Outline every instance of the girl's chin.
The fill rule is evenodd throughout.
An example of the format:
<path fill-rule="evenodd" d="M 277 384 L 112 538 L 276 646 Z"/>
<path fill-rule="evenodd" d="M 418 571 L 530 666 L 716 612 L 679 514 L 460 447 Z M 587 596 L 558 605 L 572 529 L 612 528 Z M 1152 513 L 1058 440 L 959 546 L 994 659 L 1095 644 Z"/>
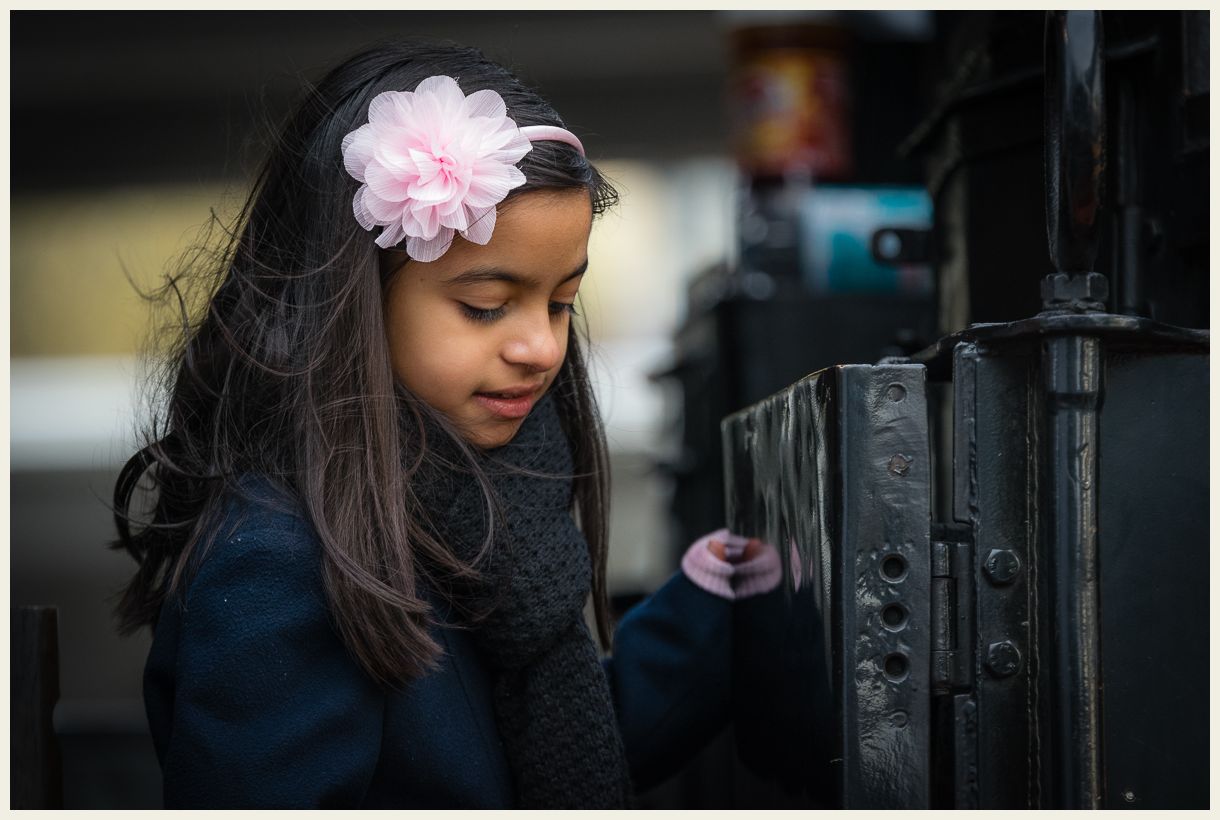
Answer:
<path fill-rule="evenodd" d="M 480 425 L 475 429 L 467 429 L 462 434 L 466 442 L 477 448 L 485 450 L 493 449 L 507 444 L 515 437 L 521 426 L 523 419 L 517 420 L 507 420 L 491 424 Z"/>

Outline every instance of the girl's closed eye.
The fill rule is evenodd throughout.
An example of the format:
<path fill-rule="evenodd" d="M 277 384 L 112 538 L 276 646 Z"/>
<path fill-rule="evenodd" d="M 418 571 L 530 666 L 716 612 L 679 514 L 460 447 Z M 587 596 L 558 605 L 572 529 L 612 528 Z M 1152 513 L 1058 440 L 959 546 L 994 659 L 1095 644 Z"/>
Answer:
<path fill-rule="evenodd" d="M 506 313 L 506 305 L 502 305 L 495 308 L 481 308 L 462 302 L 458 302 L 461 310 L 472 321 L 487 323 L 496 321 Z M 574 303 L 551 301 L 549 305 L 549 311 L 553 317 L 566 313 L 570 315 L 579 315 Z"/>
<path fill-rule="evenodd" d="M 505 313 L 506 305 L 501 305 L 494 308 L 479 308 L 460 301 L 458 303 L 462 311 L 467 317 L 473 321 L 487 323 L 492 322 L 502 317 Z"/>

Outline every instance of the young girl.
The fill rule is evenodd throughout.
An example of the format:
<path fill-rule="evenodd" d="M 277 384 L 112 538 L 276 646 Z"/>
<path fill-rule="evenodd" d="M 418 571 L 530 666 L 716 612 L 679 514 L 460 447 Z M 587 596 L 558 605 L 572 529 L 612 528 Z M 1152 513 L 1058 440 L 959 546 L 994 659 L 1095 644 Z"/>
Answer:
<path fill-rule="evenodd" d="M 473 49 L 401 43 L 368 50 L 340 65 L 313 88 L 273 146 L 221 262 L 205 315 L 186 330 L 171 367 L 165 415 L 115 485 L 119 542 L 140 564 L 117 609 L 124 630 L 155 629 L 145 673 L 146 706 L 170 807 L 616 807 L 678 770 L 727 720 L 732 600 L 778 584 L 778 559 L 770 548 L 721 531 L 691 545 L 679 574 L 618 624 L 611 658 L 602 662 L 582 614 L 590 595 L 601 644 L 611 643 L 605 584 L 608 457 L 572 314 L 586 266 L 591 220 L 617 199 L 576 138 L 540 97 Z M 151 516 L 136 524 L 140 480 L 155 489 Z M 166 287 L 180 297 L 178 275 Z"/>

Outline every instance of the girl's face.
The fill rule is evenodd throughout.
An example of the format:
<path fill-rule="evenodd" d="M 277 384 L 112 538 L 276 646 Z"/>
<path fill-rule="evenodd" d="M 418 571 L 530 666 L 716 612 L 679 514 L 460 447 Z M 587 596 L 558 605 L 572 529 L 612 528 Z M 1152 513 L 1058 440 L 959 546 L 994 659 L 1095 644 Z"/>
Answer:
<path fill-rule="evenodd" d="M 396 376 L 407 388 L 455 424 L 470 443 L 487 449 L 509 443 L 528 413 L 553 382 L 566 355 L 571 310 L 585 271 L 592 213 L 588 192 L 582 190 L 536 191 L 520 195 L 500 210 L 490 243 L 480 246 L 457 237 L 442 258 L 426 264 L 411 260 L 394 274 L 386 293 L 385 318 L 391 362 Z"/>

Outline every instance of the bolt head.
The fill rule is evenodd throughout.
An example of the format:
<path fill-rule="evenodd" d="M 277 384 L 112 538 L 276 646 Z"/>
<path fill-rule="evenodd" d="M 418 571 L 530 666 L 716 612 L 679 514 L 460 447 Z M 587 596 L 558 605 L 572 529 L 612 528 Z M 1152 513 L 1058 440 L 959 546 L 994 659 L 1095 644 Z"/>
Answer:
<path fill-rule="evenodd" d="M 1074 274 L 1058 273 L 1047 275 L 1041 283 L 1041 292 L 1044 305 L 1049 309 L 1098 310 L 1103 308 L 1108 295 L 1108 280 L 1104 275 L 1096 272 Z"/>
<path fill-rule="evenodd" d="M 1041 294 L 1044 302 L 1061 301 L 1066 297 L 1067 287 L 1069 278 L 1067 274 L 1061 273 L 1047 275 L 1041 282 Z"/>
<path fill-rule="evenodd" d="M 1020 559 L 1015 551 L 1008 549 L 994 549 L 989 552 L 984 561 L 983 568 L 986 575 L 993 584 L 1004 585 L 1012 583 L 1022 569 Z"/>
<path fill-rule="evenodd" d="M 990 644 L 988 649 L 986 665 L 989 672 L 996 677 L 1002 678 L 1009 677 L 1017 673 L 1021 667 L 1021 655 L 1016 645 L 1010 639 Z"/>

